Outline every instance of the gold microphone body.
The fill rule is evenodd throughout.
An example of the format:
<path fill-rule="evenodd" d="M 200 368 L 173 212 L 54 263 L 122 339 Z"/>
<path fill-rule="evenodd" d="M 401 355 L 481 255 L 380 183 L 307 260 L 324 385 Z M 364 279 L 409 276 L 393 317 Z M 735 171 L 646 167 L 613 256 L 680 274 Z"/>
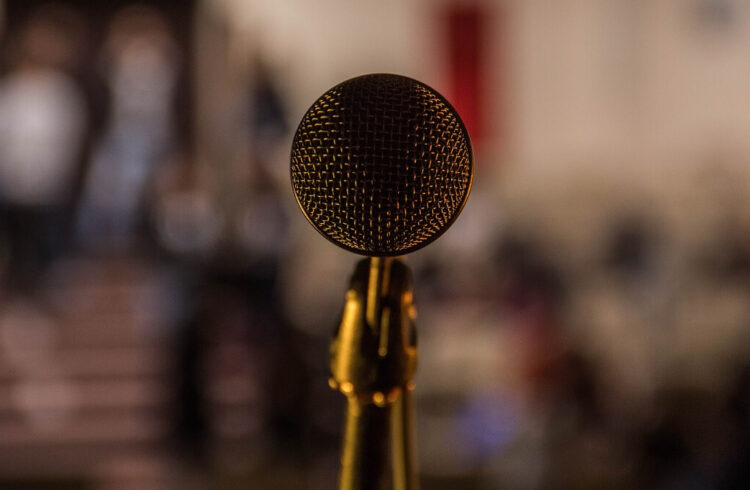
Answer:
<path fill-rule="evenodd" d="M 455 221 L 467 200 L 473 177 L 473 156 L 468 133 L 454 108 L 438 93 L 421 82 L 399 75 L 373 74 L 347 80 L 327 91 L 307 110 L 294 136 L 291 158 L 291 184 L 300 209 L 318 232 L 341 248 L 370 257 L 358 263 L 348 288 L 343 314 L 331 345 L 331 385 L 348 398 L 339 484 L 340 490 L 381 490 L 386 484 L 387 454 L 392 453 L 392 484 L 398 490 L 417 490 L 418 484 L 414 443 L 414 413 L 412 395 L 417 362 L 417 346 L 411 272 L 398 257 L 416 250 L 435 240 Z"/>

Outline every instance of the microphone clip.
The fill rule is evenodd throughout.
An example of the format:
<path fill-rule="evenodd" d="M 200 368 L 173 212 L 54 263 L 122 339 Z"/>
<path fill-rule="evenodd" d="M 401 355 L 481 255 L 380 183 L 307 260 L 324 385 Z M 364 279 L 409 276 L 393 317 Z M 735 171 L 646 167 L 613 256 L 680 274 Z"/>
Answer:
<path fill-rule="evenodd" d="M 416 309 L 413 302 L 413 290 L 410 270 L 400 259 L 374 257 L 359 261 L 351 279 L 341 320 L 335 333 L 331 348 L 330 366 L 332 375 L 329 381 L 331 387 L 340 391 L 348 397 L 357 397 L 362 403 L 372 403 L 381 407 L 396 400 L 405 389 L 413 389 L 413 380 L 417 366 Z"/>

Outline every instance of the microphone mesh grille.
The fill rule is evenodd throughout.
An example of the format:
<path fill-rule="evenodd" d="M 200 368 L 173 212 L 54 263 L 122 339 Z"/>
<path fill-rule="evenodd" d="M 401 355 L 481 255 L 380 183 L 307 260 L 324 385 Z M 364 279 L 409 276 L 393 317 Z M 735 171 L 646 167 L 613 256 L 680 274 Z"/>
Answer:
<path fill-rule="evenodd" d="M 294 137 L 291 156 L 291 181 L 296 198 L 307 218 L 324 236 L 345 249 L 368 256 L 388 256 L 405 254 L 426 245 L 450 226 L 461 210 L 468 196 L 473 174 L 472 149 L 466 129 L 454 109 L 434 90 L 415 80 L 398 75 L 374 74 L 359 77 L 343 82 L 322 95 L 305 114 Z"/>

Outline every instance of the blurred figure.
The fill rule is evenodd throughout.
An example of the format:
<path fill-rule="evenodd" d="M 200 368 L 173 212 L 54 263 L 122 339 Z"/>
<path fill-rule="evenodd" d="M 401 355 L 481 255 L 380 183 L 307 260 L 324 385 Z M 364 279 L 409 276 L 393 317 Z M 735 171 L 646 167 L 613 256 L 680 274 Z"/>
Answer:
<path fill-rule="evenodd" d="M 286 147 L 283 162 L 276 157 L 288 130 L 283 99 L 267 69 L 260 61 L 253 64 L 247 86 L 234 101 L 239 110 L 232 119 L 235 129 L 223 132 L 235 138 L 221 146 L 236 150 L 225 158 L 215 158 L 211 166 L 174 159 L 158 169 L 150 212 L 155 235 L 163 251 L 192 273 L 185 277 L 188 311 L 175 330 L 177 335 L 177 439 L 182 453 L 193 466 L 209 465 L 211 444 L 244 438 L 251 449 L 269 457 L 290 457 L 305 449 L 301 443 L 308 423 L 307 396 L 308 378 L 299 345 L 304 340 L 291 329 L 279 298 L 278 274 L 290 234 L 284 199 L 278 183 L 278 173 L 284 173 L 283 188 L 286 192 Z"/>
<path fill-rule="evenodd" d="M 718 488 L 727 489 L 747 487 L 750 482 L 750 365 L 743 365 L 736 374 L 729 391 L 725 408 L 722 414 L 724 418 L 730 425 L 730 437 L 731 447 L 724 455 L 725 469 Z"/>
<path fill-rule="evenodd" d="M 95 150 L 89 174 L 86 179 L 84 200 L 79 223 L 80 238 L 85 247 L 124 250 L 132 245 L 143 225 L 145 194 L 156 168 L 174 153 L 176 145 L 174 122 L 174 93 L 178 77 L 179 65 L 176 45 L 165 20 L 159 12 L 147 6 L 129 6 L 116 13 L 109 28 L 105 45 L 104 62 L 111 100 L 110 116 L 101 142 Z"/>
<path fill-rule="evenodd" d="M 50 4 L 38 10 L 20 30 L 16 42 L 16 51 L 12 52 L 9 72 L 0 82 L 0 200 L 2 208 L 2 227 L 9 244 L 8 286 L 15 291 L 26 291 L 34 288 L 45 267 L 65 249 L 67 232 L 68 214 L 73 197 L 74 183 L 87 125 L 86 107 L 82 93 L 70 75 L 77 49 L 76 36 L 80 29 L 80 20 L 74 11 Z"/>

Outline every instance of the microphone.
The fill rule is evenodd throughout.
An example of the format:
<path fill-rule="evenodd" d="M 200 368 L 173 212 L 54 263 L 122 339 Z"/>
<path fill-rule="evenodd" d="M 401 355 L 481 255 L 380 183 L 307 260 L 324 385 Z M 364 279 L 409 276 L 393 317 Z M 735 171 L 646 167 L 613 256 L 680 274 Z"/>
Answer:
<path fill-rule="evenodd" d="M 342 317 L 331 346 L 331 386 L 346 395 L 348 403 L 339 485 L 342 490 L 381 489 L 388 443 L 389 423 L 393 442 L 393 487 L 406 490 L 417 489 L 416 471 L 413 453 L 413 411 L 410 402 L 417 357 L 412 282 L 408 267 L 397 257 L 417 250 L 434 241 L 453 223 L 466 203 L 473 180 L 473 155 L 468 132 L 456 111 L 442 95 L 420 81 L 394 74 L 368 74 L 342 82 L 319 97 L 303 116 L 294 136 L 291 153 L 291 184 L 297 201 L 306 218 L 324 237 L 346 250 L 370 257 L 358 263 L 351 280 Z"/>

